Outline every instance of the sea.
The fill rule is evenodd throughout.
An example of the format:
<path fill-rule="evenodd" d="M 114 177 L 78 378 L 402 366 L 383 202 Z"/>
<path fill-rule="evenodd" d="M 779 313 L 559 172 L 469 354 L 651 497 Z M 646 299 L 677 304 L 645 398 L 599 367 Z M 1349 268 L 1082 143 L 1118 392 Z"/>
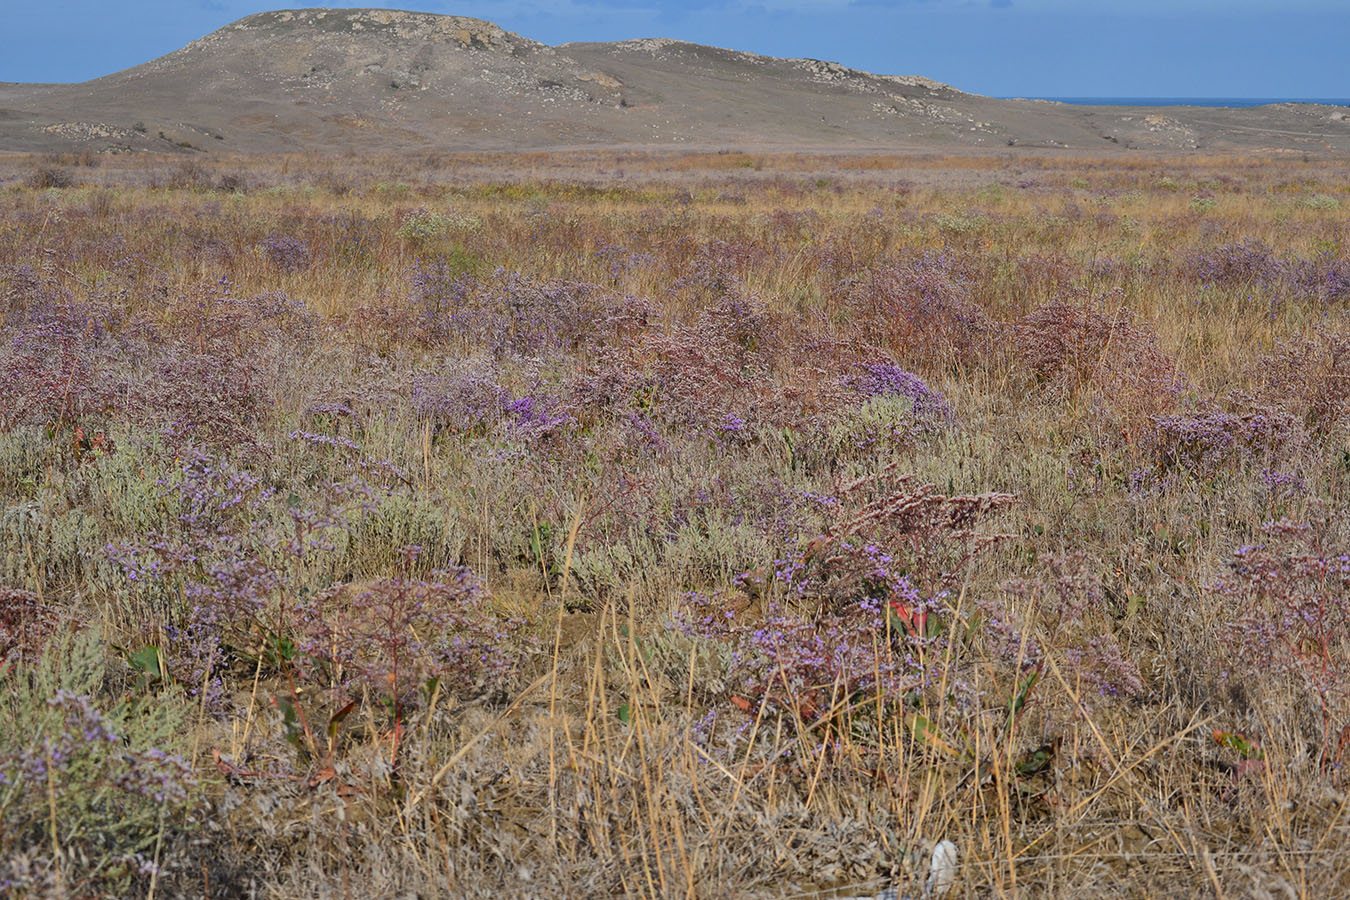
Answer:
<path fill-rule="evenodd" d="M 1206 97 L 1076 97 L 1057 96 L 1025 98 L 1053 101 L 1077 105 L 1118 106 L 1151 106 L 1155 107 L 1178 106 L 1241 108 L 1280 103 L 1300 103 L 1342 106 L 1350 106 L 1350 98 L 1254 98 Z M 1009 96 L 999 99 L 1014 99 Z"/>

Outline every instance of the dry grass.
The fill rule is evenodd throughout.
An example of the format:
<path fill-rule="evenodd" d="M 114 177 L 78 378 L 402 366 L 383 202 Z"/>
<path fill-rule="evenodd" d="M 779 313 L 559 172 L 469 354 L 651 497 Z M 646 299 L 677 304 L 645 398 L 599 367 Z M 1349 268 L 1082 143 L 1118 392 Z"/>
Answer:
<path fill-rule="evenodd" d="M 1339 612 L 1350 607 L 1346 354 L 1350 193 L 1331 162 L 1251 158 L 1173 160 L 598 153 L 369 159 L 0 159 L 0 603 L 0 857 L 0 884 L 14 896 L 818 897 L 872 893 L 891 883 L 917 896 L 935 843 L 958 845 L 957 897 L 1326 897 L 1346 894 L 1350 647 Z M 184 796 L 145 788 L 149 762 L 60 763 L 57 687 L 83 697 L 120 729 L 117 754 L 159 748 L 184 760 Z M 1242 575 L 1252 544 L 1267 546 L 1279 579 Z M 463 645 L 494 639 L 505 662 Z M 60 771 L 70 790 L 33 778 Z"/>

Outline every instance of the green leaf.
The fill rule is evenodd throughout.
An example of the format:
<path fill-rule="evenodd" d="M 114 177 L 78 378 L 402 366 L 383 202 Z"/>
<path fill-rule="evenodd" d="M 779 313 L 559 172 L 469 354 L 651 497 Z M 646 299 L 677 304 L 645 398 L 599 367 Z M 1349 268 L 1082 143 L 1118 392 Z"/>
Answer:
<path fill-rule="evenodd" d="M 1124 619 L 1129 620 L 1133 618 L 1143 606 L 1145 601 L 1142 594 L 1129 593 L 1126 606 L 1125 615 Z"/>
<path fill-rule="evenodd" d="M 1264 759 L 1264 752 L 1257 744 L 1242 733 L 1230 733 L 1215 729 L 1212 734 L 1216 742 L 1235 751 L 1244 759 Z"/>
<path fill-rule="evenodd" d="M 266 651 L 268 663 L 274 668 L 281 669 L 284 663 L 293 659 L 297 653 L 297 648 L 293 641 L 283 635 L 277 634 L 270 637 Z"/>
<path fill-rule="evenodd" d="M 933 723 L 926 717 L 916 713 L 905 718 L 905 725 L 919 743 L 939 751 L 952 758 L 957 758 L 962 755 L 960 751 L 944 740 Z"/>
<path fill-rule="evenodd" d="M 965 638 L 968 642 L 972 641 L 976 635 L 983 632 L 985 625 L 985 615 L 981 612 L 977 611 L 972 614 L 967 622 Z"/>
<path fill-rule="evenodd" d="M 618 720 L 625 725 L 630 725 L 632 716 L 631 705 L 627 703 L 618 708 L 616 713 Z"/>
<path fill-rule="evenodd" d="M 352 700 L 330 717 L 328 725 L 328 735 L 330 740 L 334 740 L 342 722 L 356 707 L 356 701 Z"/>
<path fill-rule="evenodd" d="M 915 736 L 921 740 L 926 740 L 930 734 L 936 734 L 936 729 L 928 718 L 919 714 L 913 714 L 905 720 L 908 727 Z"/>
<path fill-rule="evenodd" d="M 303 753 L 302 730 L 295 706 L 289 698 L 278 696 L 275 701 L 282 714 L 285 739 Z"/>
<path fill-rule="evenodd" d="M 1016 764 L 1016 771 L 1020 776 L 1027 777 L 1041 773 L 1050 767 L 1055 755 L 1055 749 L 1053 744 L 1046 744 L 1027 754 Z"/>
<path fill-rule="evenodd" d="M 126 657 L 130 665 L 141 673 L 137 686 L 142 689 L 162 678 L 165 670 L 158 648 L 154 646 L 148 646 L 138 650 L 126 652 Z"/>
<path fill-rule="evenodd" d="M 1022 710 L 1039 678 L 1041 671 L 1039 667 L 1029 674 L 1021 683 L 1009 702 L 1009 715 L 1006 728 L 1011 728 L 1018 714 Z"/>
<path fill-rule="evenodd" d="M 161 670 L 159 652 L 155 646 L 148 646 L 139 650 L 128 652 L 128 660 L 136 669 L 159 678 Z"/>

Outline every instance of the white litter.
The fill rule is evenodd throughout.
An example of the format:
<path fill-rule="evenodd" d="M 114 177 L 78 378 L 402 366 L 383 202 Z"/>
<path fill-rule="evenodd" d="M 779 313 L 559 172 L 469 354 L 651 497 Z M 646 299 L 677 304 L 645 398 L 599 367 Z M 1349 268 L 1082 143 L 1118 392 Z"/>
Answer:
<path fill-rule="evenodd" d="M 839 900 L 938 900 L 948 893 L 954 884 L 956 879 L 959 855 L 956 845 L 950 840 L 943 840 L 935 846 L 931 857 L 928 876 L 919 899 L 899 892 L 899 888 L 891 887 L 871 896 L 856 896 Z"/>

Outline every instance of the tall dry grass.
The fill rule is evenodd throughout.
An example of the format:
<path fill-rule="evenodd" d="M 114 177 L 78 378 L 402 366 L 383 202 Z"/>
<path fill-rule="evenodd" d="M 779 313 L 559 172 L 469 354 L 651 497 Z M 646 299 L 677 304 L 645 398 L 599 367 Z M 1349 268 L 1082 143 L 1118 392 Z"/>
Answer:
<path fill-rule="evenodd" d="M 0 655 L 0 884 L 14 896 L 821 896 L 920 891 L 937 841 L 958 845 L 956 896 L 1337 896 L 1345 892 L 1347 485 L 1347 189 L 1334 161 L 1240 158 L 1170 160 L 598 153 L 367 159 L 7 159 L 0 163 Z"/>

